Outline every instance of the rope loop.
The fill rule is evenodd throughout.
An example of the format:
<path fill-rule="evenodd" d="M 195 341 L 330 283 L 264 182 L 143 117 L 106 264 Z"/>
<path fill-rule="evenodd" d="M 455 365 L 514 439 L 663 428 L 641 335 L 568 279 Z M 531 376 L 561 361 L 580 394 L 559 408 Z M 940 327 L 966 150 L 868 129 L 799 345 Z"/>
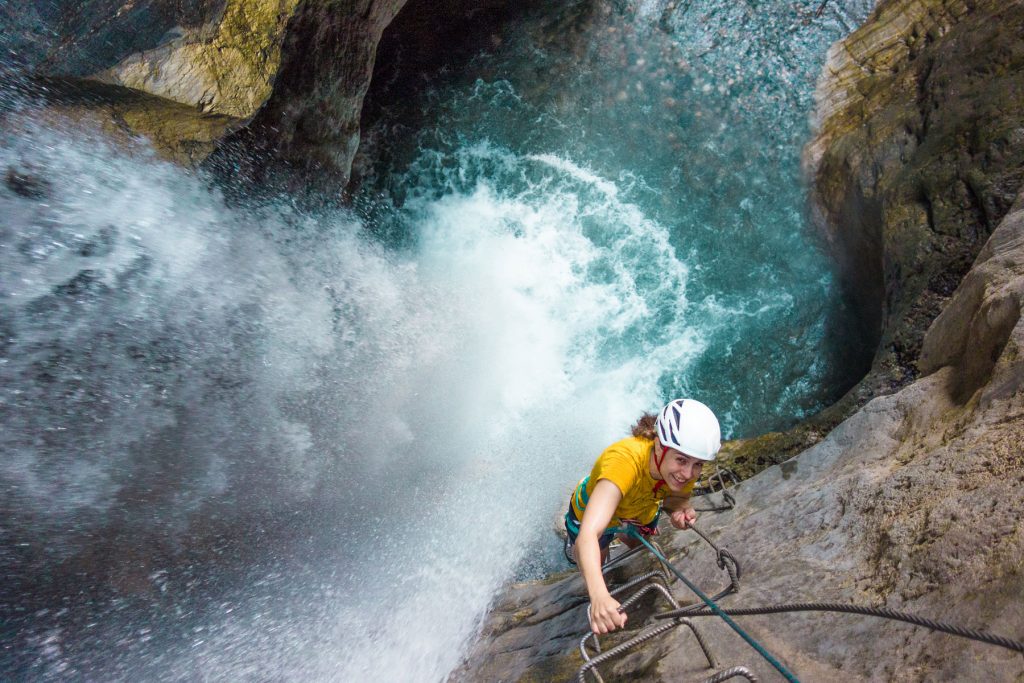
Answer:
<path fill-rule="evenodd" d="M 728 550 L 722 549 L 718 551 L 717 564 L 719 568 L 727 571 L 731 580 L 731 588 L 733 592 L 739 592 L 739 582 L 742 572 L 740 565 L 734 556 Z"/>

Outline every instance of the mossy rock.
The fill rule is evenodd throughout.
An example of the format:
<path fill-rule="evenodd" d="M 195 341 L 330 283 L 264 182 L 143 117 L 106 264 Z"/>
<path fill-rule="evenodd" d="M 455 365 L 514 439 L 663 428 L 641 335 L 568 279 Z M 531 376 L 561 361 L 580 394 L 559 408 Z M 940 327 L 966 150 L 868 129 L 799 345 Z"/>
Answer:
<path fill-rule="evenodd" d="M 80 126 L 102 130 L 113 141 L 128 149 L 137 145 L 139 138 L 145 139 L 160 157 L 192 168 L 203 161 L 223 135 L 245 124 L 243 120 L 228 116 L 205 113 L 186 105 L 127 88 L 78 79 L 38 79 L 38 83 L 47 97 L 28 113 L 31 118 L 47 120 L 55 127 Z"/>

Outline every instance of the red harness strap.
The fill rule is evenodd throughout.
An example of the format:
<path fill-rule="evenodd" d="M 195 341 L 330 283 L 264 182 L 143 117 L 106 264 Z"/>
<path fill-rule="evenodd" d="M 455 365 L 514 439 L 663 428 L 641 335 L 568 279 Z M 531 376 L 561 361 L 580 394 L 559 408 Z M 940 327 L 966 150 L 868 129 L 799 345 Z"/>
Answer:
<path fill-rule="evenodd" d="M 663 447 L 660 459 L 657 455 L 655 447 L 655 464 L 659 475 L 661 474 L 660 470 L 668 449 L 667 447 Z M 657 493 L 660 488 L 665 485 L 665 480 L 663 479 L 657 481 L 652 492 Z"/>

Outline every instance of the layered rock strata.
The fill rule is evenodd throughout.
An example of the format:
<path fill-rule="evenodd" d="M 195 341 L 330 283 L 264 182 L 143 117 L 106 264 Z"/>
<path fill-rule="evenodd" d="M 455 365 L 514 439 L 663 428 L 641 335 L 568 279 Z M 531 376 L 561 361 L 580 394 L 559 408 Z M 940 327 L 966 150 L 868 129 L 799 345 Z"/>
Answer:
<path fill-rule="evenodd" d="M 1024 630 L 1024 474 L 1024 324 L 1024 192 L 983 248 L 974 266 L 923 340 L 922 368 L 926 375 L 891 395 L 872 400 L 812 448 L 743 482 L 734 492 L 738 505 L 733 511 L 702 514 L 702 529 L 735 555 L 742 565 L 741 592 L 722 601 L 724 608 L 815 601 L 835 601 L 886 607 L 1019 639 Z M 736 618 L 742 627 L 803 680 L 962 680 L 1019 681 L 1024 675 L 1024 658 L 1011 651 L 872 617 L 814 613 Z M 471 654 L 456 679 L 516 681 L 570 680 L 582 662 L 576 645 L 587 630 L 585 593 L 577 573 L 568 572 L 546 583 L 512 587 L 489 617 L 477 651 Z M 606 680 L 701 680 L 710 674 L 695 640 L 681 629 L 651 641 L 600 669 Z M 710 548 L 692 532 L 671 532 L 662 538 L 671 560 L 709 593 L 728 583 Z M 700 622 L 722 667 L 746 665 L 762 680 L 778 680 L 775 670 L 716 618 Z M 604 651 L 651 623 L 649 606 L 631 614 L 629 633 L 603 638 Z M 675 583 L 674 592 L 682 602 L 697 600 L 685 587 Z"/>
<path fill-rule="evenodd" d="M 1006 213 L 1024 179 L 1024 40 L 1024 2 L 1000 0 L 885 0 L 863 27 L 832 47 L 817 93 L 817 137 L 806 149 L 805 162 L 813 183 L 813 198 L 819 225 L 842 270 L 843 280 L 868 329 L 880 340 L 872 371 L 853 393 L 862 400 L 903 386 L 919 375 L 916 363 L 924 334 L 993 230 Z"/>
<path fill-rule="evenodd" d="M 870 372 L 839 402 L 789 431 L 727 444 L 725 461 L 745 476 L 784 460 L 813 445 L 866 401 L 904 386 L 920 374 L 917 362 L 924 334 L 1011 203 L 1024 178 L 1024 40 L 1024 2 L 993 0 L 882 0 L 866 24 L 831 48 L 816 94 L 815 137 L 805 150 L 805 168 L 812 183 L 812 207 L 815 220 L 838 265 L 847 299 L 857 305 L 867 337 L 877 339 L 877 350 Z"/>

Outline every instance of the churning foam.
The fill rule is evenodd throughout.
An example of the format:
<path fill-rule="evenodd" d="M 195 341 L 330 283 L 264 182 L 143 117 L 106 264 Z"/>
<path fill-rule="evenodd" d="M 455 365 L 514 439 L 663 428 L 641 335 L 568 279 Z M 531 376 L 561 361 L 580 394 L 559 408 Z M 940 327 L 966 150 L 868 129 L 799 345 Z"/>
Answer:
<path fill-rule="evenodd" d="M 568 487 L 608 441 L 620 435 L 639 410 L 658 404 L 657 380 L 666 364 L 682 364 L 701 350 L 699 327 L 685 324 L 687 267 L 676 258 L 664 229 L 618 197 L 615 185 L 558 156 L 521 157 L 484 145 L 465 150 L 467 163 L 494 162 L 521 181 L 482 180 L 438 198 L 414 197 L 405 208 L 418 236 L 415 249 L 394 252 L 365 239 L 357 221 L 343 212 L 310 219 L 283 207 L 251 212 L 229 208 L 200 179 L 154 159 L 127 158 L 95 138 L 32 128 L 3 148 L 1 162 L 45 177 L 50 189 L 43 200 L 2 193 L 4 282 L 0 302 L 8 343 L 3 356 L 4 487 L 18 493 L 4 504 L 15 537 L 50 544 L 54 562 L 73 555 L 114 517 L 141 512 L 126 491 L 145 490 L 146 524 L 184 538 L 206 509 L 270 515 L 328 494 L 346 500 L 309 535 L 323 538 L 324 555 L 296 574 L 256 583 L 226 610 L 192 624 L 194 638 L 152 640 L 128 614 L 107 625 L 125 646 L 107 659 L 81 655 L 77 633 L 49 635 L 38 675 L 135 676 L 156 672 L 169 679 L 274 675 L 286 678 L 440 680 L 455 666 L 497 587 L 548 530 Z M 328 539 L 340 532 L 347 540 L 342 549 Z M 168 575 L 157 566 L 151 580 Z"/>

